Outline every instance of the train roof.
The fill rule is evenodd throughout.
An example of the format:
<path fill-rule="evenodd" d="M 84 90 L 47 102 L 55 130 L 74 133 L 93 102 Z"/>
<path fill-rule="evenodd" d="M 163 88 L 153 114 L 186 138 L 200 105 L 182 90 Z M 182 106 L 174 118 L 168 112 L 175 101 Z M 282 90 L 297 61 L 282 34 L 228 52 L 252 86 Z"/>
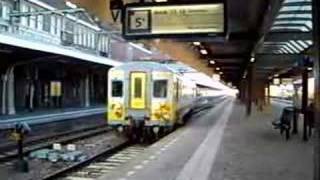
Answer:
<path fill-rule="evenodd" d="M 132 70 L 136 69 L 143 70 L 155 71 L 170 72 L 174 73 L 179 74 L 183 73 L 187 71 L 194 70 L 182 64 L 172 63 L 163 62 L 147 61 L 133 61 L 122 65 L 111 68 L 114 70 Z"/>

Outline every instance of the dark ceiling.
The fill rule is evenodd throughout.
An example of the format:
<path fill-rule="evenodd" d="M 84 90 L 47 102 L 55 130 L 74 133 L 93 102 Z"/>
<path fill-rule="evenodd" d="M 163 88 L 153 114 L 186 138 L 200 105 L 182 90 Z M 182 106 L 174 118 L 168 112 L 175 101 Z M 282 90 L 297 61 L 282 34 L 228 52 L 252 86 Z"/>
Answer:
<path fill-rule="evenodd" d="M 208 49 L 208 55 L 207 57 L 209 66 L 214 68 L 219 67 L 223 74 L 221 75 L 222 79 L 228 82 L 232 82 L 234 85 L 238 85 L 244 71 L 254 49 L 254 48 L 259 40 L 265 32 L 262 32 L 266 22 L 270 19 L 268 16 L 272 16 L 270 9 L 272 4 L 271 1 L 263 0 L 227 0 L 228 26 L 227 35 L 222 42 L 217 38 L 209 39 L 206 41 L 202 41 L 203 48 Z M 210 60 L 214 60 L 216 64 L 210 64 Z"/>
<path fill-rule="evenodd" d="M 227 8 L 227 33 L 226 37 L 216 37 L 191 39 L 191 41 L 201 42 L 201 45 L 196 47 L 199 49 L 206 49 L 208 53 L 207 55 L 201 55 L 202 58 L 208 61 L 208 66 L 213 68 L 213 71 L 220 71 L 222 79 L 227 82 L 231 82 L 235 85 L 238 85 L 244 71 L 254 49 L 257 43 L 264 33 L 266 21 L 270 21 L 268 16 L 274 16 L 271 12 L 270 8 L 279 8 L 274 6 L 273 5 L 272 0 L 226 0 Z M 214 60 L 214 64 L 209 62 Z"/>
<path fill-rule="evenodd" d="M 225 82 L 231 82 L 235 85 L 239 85 L 239 83 L 244 77 L 245 72 L 250 62 L 251 57 L 255 57 L 255 69 L 256 79 L 267 81 L 276 74 L 285 73 L 295 66 L 304 58 L 303 54 L 312 46 L 312 31 L 311 0 L 302 0 L 298 1 L 294 0 L 227 0 L 228 29 L 226 37 L 214 37 L 198 39 L 192 41 L 200 41 L 202 45 L 195 45 L 199 50 L 204 49 L 208 50 L 208 55 L 200 55 L 203 59 L 207 60 L 208 66 L 213 68 L 214 71 L 220 71 L 221 77 Z"/>

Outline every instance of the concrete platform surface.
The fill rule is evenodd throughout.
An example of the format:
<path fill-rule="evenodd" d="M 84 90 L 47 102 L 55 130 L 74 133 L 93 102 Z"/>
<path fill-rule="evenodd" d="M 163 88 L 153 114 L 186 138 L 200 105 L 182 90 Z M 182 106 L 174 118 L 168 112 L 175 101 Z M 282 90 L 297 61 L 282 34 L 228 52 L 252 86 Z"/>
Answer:
<path fill-rule="evenodd" d="M 271 124 L 274 119 L 280 116 L 282 107 L 289 106 L 291 105 L 289 104 L 273 101 L 272 106 L 265 109 L 264 113 L 255 111 L 249 118 L 245 116 L 245 108 L 242 106 L 236 105 L 232 114 L 225 132 L 221 146 L 211 173 L 210 179 L 217 180 L 312 180 L 312 170 L 313 166 L 312 149 L 312 142 L 302 142 L 302 123 L 300 123 L 300 135 L 292 136 L 289 141 L 286 141 L 284 136 L 280 136 L 279 130 L 273 130 Z"/>
<path fill-rule="evenodd" d="M 212 109 L 198 114 L 185 126 L 181 128 L 147 148 L 144 152 L 120 167 L 98 179 L 101 180 L 111 179 L 120 180 L 312 180 L 312 142 L 302 142 L 301 135 L 293 136 L 291 140 L 287 141 L 277 131 L 272 128 L 271 123 L 276 117 L 280 115 L 280 111 L 286 104 L 276 103 L 262 112 L 254 112 L 250 118 L 245 116 L 245 108 L 241 105 L 231 98 L 227 98 Z"/>

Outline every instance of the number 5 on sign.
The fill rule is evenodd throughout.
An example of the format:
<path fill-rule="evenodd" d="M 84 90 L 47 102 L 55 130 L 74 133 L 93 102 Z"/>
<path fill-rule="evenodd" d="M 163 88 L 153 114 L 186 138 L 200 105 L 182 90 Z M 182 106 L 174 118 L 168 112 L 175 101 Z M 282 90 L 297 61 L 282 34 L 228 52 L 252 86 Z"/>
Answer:
<path fill-rule="evenodd" d="M 149 11 L 135 11 L 130 13 L 130 29 L 133 30 L 148 30 L 150 28 L 149 21 Z"/>

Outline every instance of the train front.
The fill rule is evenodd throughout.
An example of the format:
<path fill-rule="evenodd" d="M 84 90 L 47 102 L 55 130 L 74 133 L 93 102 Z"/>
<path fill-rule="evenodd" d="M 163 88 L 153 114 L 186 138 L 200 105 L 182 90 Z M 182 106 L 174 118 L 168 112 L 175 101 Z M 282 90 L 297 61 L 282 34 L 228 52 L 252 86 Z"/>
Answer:
<path fill-rule="evenodd" d="M 173 127 L 175 121 L 173 105 L 173 101 L 174 97 L 169 89 L 177 88 L 172 85 L 172 73 L 165 71 L 167 72 L 155 71 L 154 72 L 155 64 L 152 64 L 152 68 L 145 64 L 138 65 L 132 64 L 129 66 L 109 70 L 109 87 L 108 124 L 116 128 L 121 132 L 125 131 L 131 134 L 137 134 L 140 136 L 144 135 L 149 136 L 151 132 L 157 134 L 164 128 L 169 127 Z"/>

